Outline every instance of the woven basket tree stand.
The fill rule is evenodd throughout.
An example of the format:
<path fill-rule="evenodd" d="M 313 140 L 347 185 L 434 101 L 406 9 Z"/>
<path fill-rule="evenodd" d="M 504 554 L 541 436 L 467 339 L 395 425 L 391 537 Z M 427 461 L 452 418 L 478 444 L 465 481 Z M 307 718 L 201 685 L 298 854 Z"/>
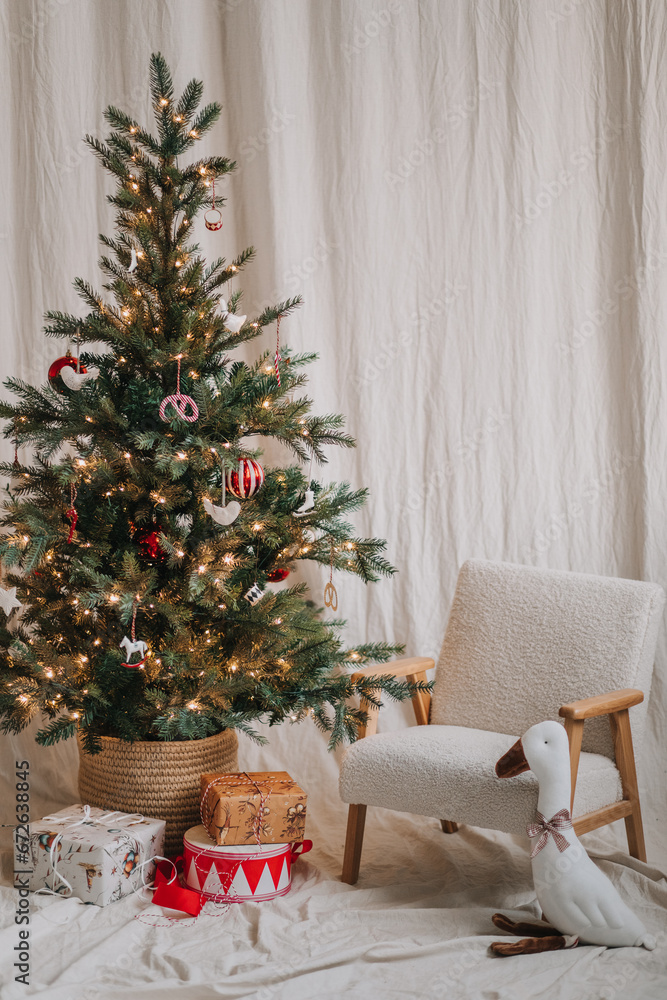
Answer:
<path fill-rule="evenodd" d="M 199 823 L 200 775 L 207 772 L 238 772 L 238 739 L 234 730 L 226 730 L 222 733 L 200 740 L 162 742 L 140 741 L 129 743 L 113 737 L 100 737 L 104 749 L 98 755 L 89 755 L 83 752 L 81 741 L 77 735 L 79 750 L 79 790 L 82 803 L 105 809 L 141 814 L 166 821 L 164 855 L 180 854 L 183 849 L 183 835 L 188 828 Z"/>

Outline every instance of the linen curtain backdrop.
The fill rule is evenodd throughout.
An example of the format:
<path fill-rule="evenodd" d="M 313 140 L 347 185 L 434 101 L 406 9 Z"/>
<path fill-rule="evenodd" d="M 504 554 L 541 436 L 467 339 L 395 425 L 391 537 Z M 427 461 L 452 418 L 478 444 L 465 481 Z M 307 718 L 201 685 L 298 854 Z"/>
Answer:
<path fill-rule="evenodd" d="M 300 292 L 305 304 L 280 330 L 285 342 L 321 355 L 309 378 L 317 411 L 341 411 L 358 442 L 356 451 L 328 451 L 329 464 L 314 475 L 371 487 L 371 500 L 355 522 L 360 533 L 384 536 L 398 575 L 368 589 L 354 579 L 335 579 L 350 646 L 367 638 L 402 641 L 408 654 L 438 655 L 459 565 L 470 556 L 667 583 L 666 451 L 667 427 L 663 390 L 667 376 L 667 126 L 666 7 L 662 2 L 597 0 L 170 0 L 6 0 L 2 4 L 0 177 L 4 196 L 0 231 L 3 377 L 13 374 L 39 385 L 65 345 L 45 338 L 41 329 L 46 308 L 84 312 L 71 284 L 78 274 L 100 287 L 98 232 L 112 232 L 111 182 L 81 141 L 84 133 L 105 134 L 101 110 L 111 102 L 150 123 L 147 75 L 150 52 L 163 51 L 180 89 L 193 75 L 205 81 L 205 99 L 222 101 L 223 116 L 201 151 L 235 157 L 239 169 L 219 191 L 228 201 L 220 234 L 196 228 L 207 258 L 255 245 L 258 259 L 242 276 L 243 312 L 255 315 L 265 303 Z M 337 796 L 337 755 L 327 755 L 323 736 L 309 723 L 271 730 L 269 748 L 259 749 L 242 736 L 239 758 L 245 767 L 292 769 L 337 834 L 324 849 L 334 864 L 341 857 L 343 808 Z M 75 742 L 47 750 L 34 746 L 31 732 L 3 739 L 2 803 L 11 803 L 13 759 L 31 761 L 34 816 L 77 800 Z M 666 648 L 662 634 L 649 711 L 650 731 L 639 768 L 649 857 L 665 864 Z M 391 707 L 382 715 L 381 728 L 411 725 L 410 707 Z M 302 572 L 319 602 L 327 573 L 305 564 Z M 272 330 L 246 348 L 248 359 L 274 342 Z M 285 458 L 269 447 L 266 461 Z"/>

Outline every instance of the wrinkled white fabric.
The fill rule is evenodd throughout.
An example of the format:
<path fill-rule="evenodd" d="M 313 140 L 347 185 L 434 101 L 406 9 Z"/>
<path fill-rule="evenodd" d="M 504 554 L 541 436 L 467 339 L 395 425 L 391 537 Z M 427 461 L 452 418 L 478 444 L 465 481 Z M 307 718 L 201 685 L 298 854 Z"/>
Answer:
<path fill-rule="evenodd" d="M 281 337 L 298 349 L 320 352 L 308 386 L 320 412 L 342 411 L 360 444 L 355 452 L 329 449 L 329 465 L 316 475 L 371 487 L 370 505 L 353 519 L 357 533 L 383 536 L 399 575 L 372 588 L 342 577 L 335 579 L 350 645 L 369 638 L 403 641 L 408 654 L 438 655 L 460 563 L 474 556 L 665 583 L 667 425 L 661 396 L 667 375 L 667 262 L 665 5 L 657 0 L 525 0 L 174 0 L 139 4 L 130 0 L 4 0 L 0 5 L 1 146 L 0 297 L 3 307 L 1 370 L 38 383 L 64 347 L 40 333 L 45 309 L 84 311 L 70 284 L 77 274 L 100 286 L 98 232 L 112 232 L 111 183 L 80 141 L 83 133 L 105 134 L 101 111 L 112 102 L 148 121 L 147 66 L 151 50 L 163 51 L 181 88 L 193 75 L 205 79 L 206 99 L 221 99 L 225 113 L 201 150 L 234 156 L 240 167 L 221 192 L 229 199 L 221 232 L 196 231 L 208 258 L 256 245 L 258 258 L 243 277 L 244 313 L 301 291 L 305 306 L 281 326 Z M 432 821 L 370 811 L 360 887 L 352 890 L 335 881 L 342 857 L 344 811 L 337 794 L 337 762 L 313 727 L 270 731 L 270 750 L 257 751 L 242 740 L 242 765 L 290 770 L 311 794 L 311 829 L 318 847 L 301 868 L 298 891 L 267 907 L 244 906 L 210 928 L 154 930 L 130 921 L 132 902 L 101 910 L 46 900 L 35 930 L 34 982 L 55 1000 L 122 996 L 391 997 L 656 997 L 664 995 L 664 951 L 613 953 L 589 948 L 492 964 L 485 956 L 492 908 L 531 900 L 525 847 L 502 835 L 469 830 L 445 839 Z M 34 816 L 76 801 L 75 747 L 35 748 L 30 731 L 3 743 L 2 822 L 10 822 L 13 759 L 30 759 Z M 665 865 L 666 639 L 662 632 L 648 718 L 650 734 L 640 772 L 649 858 Z M 615 866 L 619 883 L 655 930 L 664 929 L 664 889 L 655 876 Z M 13 892 L 1 890 L 2 954 L 13 941 Z M 380 718 L 384 731 L 412 723 L 409 707 L 389 707 Z M 320 601 L 325 570 L 307 566 L 302 572 Z M 624 846 L 622 831 L 597 835 L 588 843 Z M 274 347 L 270 331 L 245 356 Z M 69 928 L 54 927 L 47 919 L 73 921 Z"/>

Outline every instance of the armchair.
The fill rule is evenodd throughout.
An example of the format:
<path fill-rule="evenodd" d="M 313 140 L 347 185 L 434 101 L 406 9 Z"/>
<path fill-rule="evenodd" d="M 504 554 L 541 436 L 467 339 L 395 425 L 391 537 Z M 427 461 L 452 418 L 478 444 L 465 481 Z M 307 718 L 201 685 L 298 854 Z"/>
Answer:
<path fill-rule="evenodd" d="M 359 730 L 359 741 L 348 749 L 341 764 L 340 795 L 350 805 L 342 880 L 353 885 L 358 879 L 367 805 L 440 817 L 444 833 L 456 833 L 459 823 L 521 834 L 535 815 L 538 784 L 530 771 L 500 783 L 494 775 L 495 762 L 530 726 L 545 719 L 562 719 L 569 737 L 574 827 L 579 835 L 623 817 L 631 855 L 646 860 L 634 755 L 641 745 L 656 644 L 665 600 L 663 588 L 655 584 L 471 559 L 461 567 L 431 696 L 421 691 L 412 698 L 418 727 L 396 732 L 377 733 L 378 713 L 373 705 L 362 704 L 370 718 Z M 395 662 L 382 670 L 410 680 L 423 680 L 435 663 L 427 657 L 414 657 Z"/>

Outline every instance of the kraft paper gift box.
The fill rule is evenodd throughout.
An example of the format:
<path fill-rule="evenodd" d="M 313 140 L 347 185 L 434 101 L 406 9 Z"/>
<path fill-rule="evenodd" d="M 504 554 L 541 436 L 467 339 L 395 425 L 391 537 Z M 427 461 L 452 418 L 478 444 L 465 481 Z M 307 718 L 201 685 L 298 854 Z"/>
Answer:
<path fill-rule="evenodd" d="M 33 890 L 48 889 L 64 897 L 76 896 L 84 902 L 104 906 L 131 893 L 154 878 L 154 864 L 142 864 L 162 853 L 165 828 L 164 820 L 110 811 L 78 804 L 61 810 L 29 825 L 29 839 L 17 828 L 14 842 L 15 860 L 15 887 Z"/>
<path fill-rule="evenodd" d="M 201 775 L 201 807 L 202 821 L 213 841 L 219 845 L 292 843 L 303 839 L 305 831 L 307 795 L 286 772 L 245 772 L 241 773 L 207 773 Z"/>

